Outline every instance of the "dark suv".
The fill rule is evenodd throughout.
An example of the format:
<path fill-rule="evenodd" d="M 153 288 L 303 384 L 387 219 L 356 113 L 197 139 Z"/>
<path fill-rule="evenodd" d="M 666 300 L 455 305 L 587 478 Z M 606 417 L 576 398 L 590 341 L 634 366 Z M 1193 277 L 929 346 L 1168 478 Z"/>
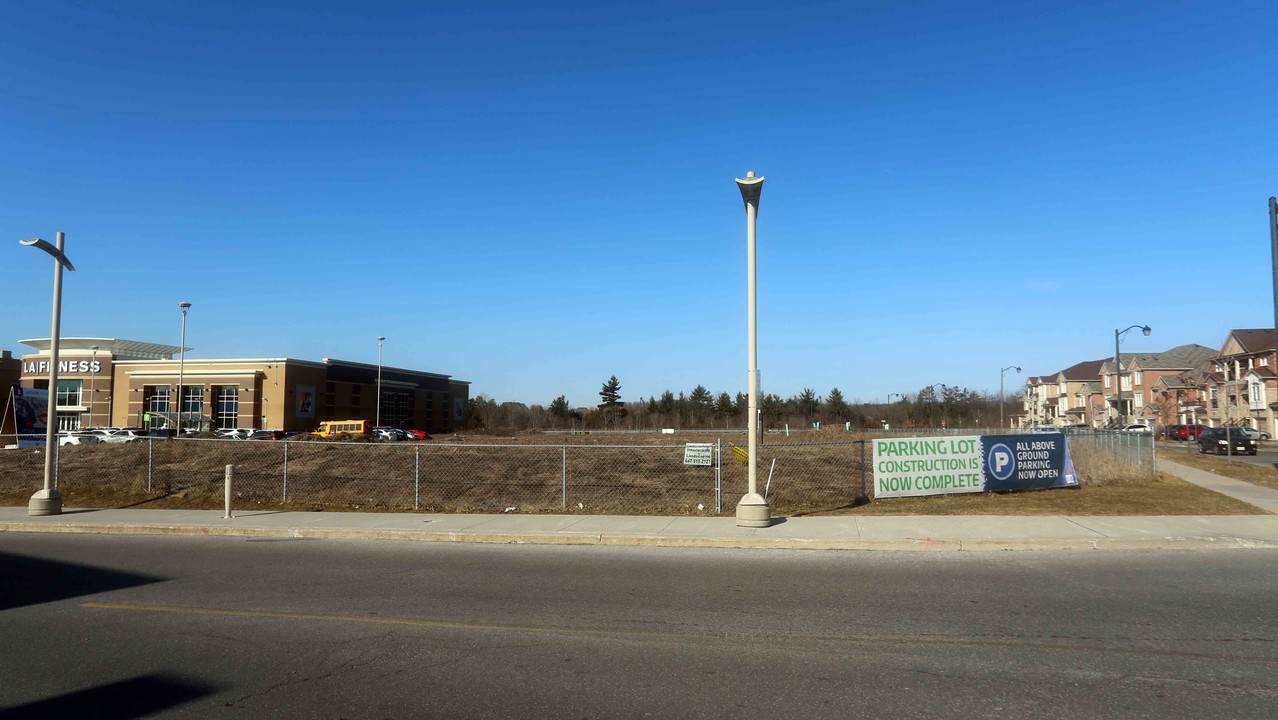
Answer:
<path fill-rule="evenodd" d="M 1227 453 L 1257 455 L 1257 442 L 1244 434 L 1237 428 L 1204 428 L 1198 436 L 1198 442 L 1201 453 L 1215 452 L 1222 455 Z"/>

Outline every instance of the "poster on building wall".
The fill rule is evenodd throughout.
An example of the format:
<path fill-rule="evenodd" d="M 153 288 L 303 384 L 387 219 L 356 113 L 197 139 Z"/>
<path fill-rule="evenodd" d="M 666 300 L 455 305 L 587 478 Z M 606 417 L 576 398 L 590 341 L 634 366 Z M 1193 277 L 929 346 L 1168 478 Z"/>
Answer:
<path fill-rule="evenodd" d="M 295 395 L 296 399 L 295 416 L 299 418 L 315 418 L 316 390 L 315 386 L 297 386 Z"/>

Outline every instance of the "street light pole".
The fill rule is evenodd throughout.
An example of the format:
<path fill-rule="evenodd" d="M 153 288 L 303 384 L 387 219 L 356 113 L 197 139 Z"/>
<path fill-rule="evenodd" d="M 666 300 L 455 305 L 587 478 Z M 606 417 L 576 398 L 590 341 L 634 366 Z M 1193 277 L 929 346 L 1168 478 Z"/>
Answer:
<path fill-rule="evenodd" d="M 1137 324 L 1122 330 L 1115 329 L 1115 369 L 1117 404 L 1117 425 L 1119 430 L 1125 424 L 1122 401 L 1121 374 L 1121 360 L 1119 348 L 1121 336 L 1133 329 L 1141 329 L 1145 336 L 1149 336 L 1151 332 L 1151 328 L 1146 325 L 1144 326 Z"/>
<path fill-rule="evenodd" d="M 381 427 L 380 416 L 380 409 L 382 393 L 381 389 L 382 375 L 382 349 L 385 336 L 378 336 L 378 353 L 379 351 L 378 362 L 377 387 L 376 414 L 375 426 Z"/>
<path fill-rule="evenodd" d="M 748 490 L 737 506 L 737 525 L 743 527 L 767 527 L 771 525 L 770 507 L 757 489 L 758 427 L 758 382 L 757 329 L 757 269 L 756 230 L 758 209 L 764 178 L 749 170 L 744 179 L 735 179 L 746 208 L 747 224 L 747 309 L 748 331 L 747 353 L 748 357 Z"/>
<path fill-rule="evenodd" d="M 179 307 L 182 315 L 180 349 L 179 378 L 177 404 L 178 409 L 177 418 L 177 431 L 180 436 L 182 432 L 182 417 L 184 405 L 184 364 L 186 317 L 188 311 L 192 304 L 188 302 L 179 302 Z"/>
<path fill-rule="evenodd" d="M 1004 380 L 1005 374 L 1008 370 L 1015 369 L 1017 374 L 1021 374 L 1021 368 L 1018 366 L 1009 366 L 1001 369 L 1000 382 L 1000 392 L 999 396 L 1000 400 L 1000 422 L 999 427 L 1001 431 L 1004 427 Z"/>
<path fill-rule="evenodd" d="M 52 256 L 55 262 L 50 350 L 48 402 L 47 401 L 45 455 L 43 488 L 32 495 L 29 501 L 29 515 L 34 516 L 62 514 L 62 494 L 52 486 L 52 478 L 55 436 L 58 424 L 56 409 L 58 377 L 62 275 L 63 267 L 72 272 L 75 268 L 64 253 L 65 236 L 63 232 L 57 232 L 56 246 L 38 238 L 19 242 L 24 245 L 36 247 Z"/>

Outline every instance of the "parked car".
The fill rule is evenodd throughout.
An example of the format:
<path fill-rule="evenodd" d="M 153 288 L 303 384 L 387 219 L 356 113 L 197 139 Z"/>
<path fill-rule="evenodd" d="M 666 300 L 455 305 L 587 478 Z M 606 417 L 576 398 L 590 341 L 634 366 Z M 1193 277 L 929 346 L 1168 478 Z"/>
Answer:
<path fill-rule="evenodd" d="M 143 442 L 145 430 L 132 428 L 106 428 L 88 431 L 98 437 L 99 441 L 106 444 L 122 444 Z"/>
<path fill-rule="evenodd" d="M 416 440 L 429 440 L 430 438 L 429 434 L 425 431 L 419 429 L 411 428 L 404 431 L 409 435 L 409 439 Z"/>
<path fill-rule="evenodd" d="M 284 439 L 285 434 L 283 430 L 255 430 L 245 439 L 250 440 L 280 440 Z"/>
<path fill-rule="evenodd" d="M 1256 455 L 1257 451 L 1257 443 L 1238 428 L 1205 428 L 1198 438 L 1200 453 L 1214 452 L 1222 455 L 1226 453 Z"/>
<path fill-rule="evenodd" d="M 1129 424 L 1120 429 L 1123 432 L 1137 433 L 1144 434 L 1152 434 L 1153 430 L 1148 424 Z"/>
<path fill-rule="evenodd" d="M 225 439 L 235 439 L 239 440 L 248 438 L 255 430 L 248 428 L 235 428 L 233 429 L 225 428 L 214 431 L 216 436 Z"/>
<path fill-rule="evenodd" d="M 1202 431 L 1206 429 L 1203 425 L 1194 424 L 1190 425 L 1173 425 L 1168 428 L 1168 438 L 1172 440 L 1183 441 L 1197 440 Z"/>
<path fill-rule="evenodd" d="M 407 432 L 401 429 L 388 427 L 374 427 L 371 431 L 373 439 L 380 441 L 401 441 L 409 439 Z"/>
<path fill-rule="evenodd" d="M 1250 427 L 1238 427 L 1233 429 L 1241 432 L 1253 440 L 1267 440 L 1271 439 L 1270 434 Z"/>
<path fill-rule="evenodd" d="M 57 442 L 58 446 L 78 445 L 95 445 L 101 442 L 97 436 L 89 432 L 83 431 L 71 431 L 58 434 Z"/>

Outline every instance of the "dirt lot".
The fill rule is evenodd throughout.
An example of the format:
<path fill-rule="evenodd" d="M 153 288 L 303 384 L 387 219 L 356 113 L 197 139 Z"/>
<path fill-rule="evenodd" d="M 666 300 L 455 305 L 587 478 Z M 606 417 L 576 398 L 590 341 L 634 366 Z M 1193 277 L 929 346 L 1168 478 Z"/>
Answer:
<path fill-rule="evenodd" d="M 457 435 L 420 443 L 392 444 L 228 441 L 205 439 L 61 448 L 57 481 L 69 507 L 221 508 L 225 465 L 234 465 L 237 506 L 299 510 L 714 515 L 719 501 L 722 514 L 731 515 L 747 484 L 746 466 L 734 461 L 728 443 L 745 444 L 745 437 L 718 434 L 638 435 L 532 433 L 516 436 Z M 1119 463 L 1106 454 L 1079 447 L 1072 453 L 1083 486 L 1071 489 L 873 500 L 868 446 L 857 435 L 835 431 L 790 438 L 768 435 L 760 449 L 759 489 L 767 489 L 774 515 L 917 515 L 995 514 L 1002 515 L 1133 515 L 1256 514 L 1261 510 L 1171 477 Z M 0 451 L 0 504 L 23 505 L 42 482 L 43 449 Z M 723 442 L 723 473 L 717 481 L 713 468 L 683 465 L 684 442 Z"/>

